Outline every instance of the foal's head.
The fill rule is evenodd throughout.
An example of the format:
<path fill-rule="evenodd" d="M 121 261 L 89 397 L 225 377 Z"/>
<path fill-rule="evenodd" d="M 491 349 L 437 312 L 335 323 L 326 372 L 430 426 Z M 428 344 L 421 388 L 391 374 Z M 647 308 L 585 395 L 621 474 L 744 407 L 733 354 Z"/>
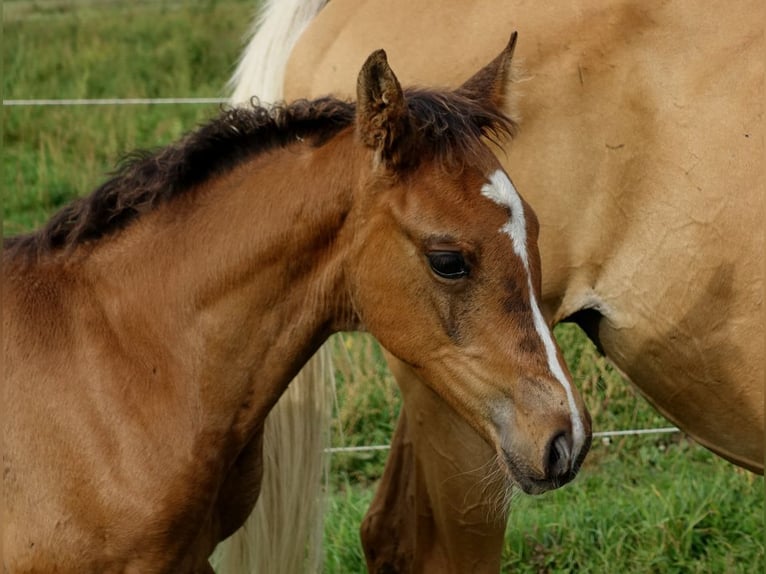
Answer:
<path fill-rule="evenodd" d="M 372 166 L 356 204 L 354 249 L 348 272 L 352 299 L 362 324 L 392 353 L 410 366 L 422 380 L 464 417 L 493 446 L 511 478 L 526 491 L 534 494 L 565 483 L 575 475 L 590 443 L 590 420 L 539 307 L 541 279 L 537 220 L 482 137 L 500 138 L 513 132 L 513 123 L 501 114 L 516 34 L 504 52 L 454 93 L 403 92 L 382 51 L 372 54 L 359 74 L 356 133 L 370 151 Z"/>

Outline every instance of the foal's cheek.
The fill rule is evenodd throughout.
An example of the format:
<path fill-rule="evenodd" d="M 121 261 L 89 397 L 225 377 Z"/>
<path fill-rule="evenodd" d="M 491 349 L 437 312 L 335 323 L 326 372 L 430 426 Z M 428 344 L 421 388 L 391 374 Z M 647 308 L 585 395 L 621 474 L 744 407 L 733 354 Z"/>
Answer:
<path fill-rule="evenodd" d="M 426 352 L 437 343 L 432 333 L 439 332 L 441 320 L 428 288 L 429 279 L 418 254 L 403 239 L 385 242 L 371 242 L 361 257 L 354 283 L 354 305 L 364 328 L 376 337 L 387 350 L 405 361 L 411 361 L 416 354 Z"/>

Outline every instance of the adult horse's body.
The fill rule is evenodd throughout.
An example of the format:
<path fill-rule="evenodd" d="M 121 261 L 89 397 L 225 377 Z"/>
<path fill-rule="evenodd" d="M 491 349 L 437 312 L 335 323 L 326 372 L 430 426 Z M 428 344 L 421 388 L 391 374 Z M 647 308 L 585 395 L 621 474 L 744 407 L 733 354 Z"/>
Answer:
<path fill-rule="evenodd" d="M 514 124 L 500 113 L 513 44 L 457 92 L 402 91 L 381 51 L 370 56 L 358 77 L 358 105 L 327 99 L 268 109 L 233 110 L 157 154 L 137 157 L 94 193 L 61 210 L 39 233 L 6 240 L 3 256 L 4 414 L 4 567 L 7 572 L 205 572 L 213 546 L 240 526 L 258 497 L 261 474 L 260 448 L 264 418 L 298 370 L 332 331 L 365 327 L 449 402 L 497 450 L 491 456 L 508 479 L 530 492 L 541 492 L 571 480 L 588 448 L 591 426 L 537 305 L 540 276 L 534 217 L 481 137 L 506 137 Z"/>
<path fill-rule="evenodd" d="M 290 58 L 284 87 L 287 98 L 352 93 L 346 74 L 366 47 L 382 44 L 402 67 L 402 75 L 411 83 L 453 85 L 511 29 L 519 29 L 524 40 L 519 51 L 528 80 L 519 84 L 522 125 L 518 141 L 499 155 L 505 166 L 511 166 L 540 216 L 544 308 L 551 321 L 576 320 L 654 406 L 702 444 L 735 463 L 762 474 L 764 461 L 763 174 L 764 3 L 760 2 L 612 2 L 593 0 L 545 5 L 538 2 L 483 0 L 472 2 L 332 0 L 306 28 Z M 482 529 L 471 514 L 480 504 L 477 490 L 450 478 L 477 467 L 488 447 L 441 405 L 407 366 L 393 359 L 391 365 L 405 393 L 405 409 L 384 480 L 363 531 L 369 566 L 464 571 L 479 564 L 496 572 L 503 527 L 487 522 Z M 447 460 L 426 446 L 449 429 L 456 438 L 454 455 Z M 401 493 L 415 491 L 419 507 L 414 513 Z M 239 95 L 247 92 L 247 71 L 240 69 Z M 419 419 L 418 432 L 409 432 L 407 416 Z M 458 525 L 468 520 L 475 524 L 468 533 Z"/>

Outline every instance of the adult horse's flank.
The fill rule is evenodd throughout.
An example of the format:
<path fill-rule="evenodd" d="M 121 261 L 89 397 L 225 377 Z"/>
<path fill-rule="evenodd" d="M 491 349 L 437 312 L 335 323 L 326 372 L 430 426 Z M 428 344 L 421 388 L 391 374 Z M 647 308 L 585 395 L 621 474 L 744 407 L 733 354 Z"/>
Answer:
<path fill-rule="evenodd" d="M 540 251 L 543 264 L 542 307 L 552 321 L 575 320 L 659 410 L 705 446 L 741 466 L 764 472 L 763 173 L 764 2 L 715 2 L 582 0 L 548 5 L 530 1 L 333 0 L 308 24 L 288 62 L 283 93 L 288 97 L 352 93 L 347 71 L 358 65 L 358 55 L 377 45 L 386 45 L 406 83 L 453 86 L 490 53 L 510 29 L 520 29 L 525 40 L 519 48 L 527 75 L 518 109 L 523 121 L 516 143 L 499 154 L 541 217 Z M 390 364 L 404 393 L 404 408 L 385 475 L 362 531 L 370 568 L 448 572 L 498 572 L 504 523 L 482 520 L 483 489 L 474 486 L 481 478 L 475 471 L 491 450 L 426 387 L 408 366 L 392 358 Z M 322 0 L 278 2 L 285 12 L 278 20 L 302 31 Z M 238 70 L 236 98 L 251 93 L 250 48 Z M 431 447 L 452 440 L 448 457 Z M 270 33 L 274 19 L 267 13 L 262 32 Z"/>
<path fill-rule="evenodd" d="M 590 422 L 538 307 L 540 279 L 536 218 L 482 139 L 509 137 L 514 124 L 501 113 L 514 42 L 503 53 L 455 92 L 402 91 L 381 50 L 372 54 L 359 73 L 356 106 L 329 98 L 274 108 L 232 110 L 168 148 L 129 161 L 110 182 L 56 214 L 38 233 L 5 241 L 3 307 L 5 360 L 4 565 L 8 572 L 205 572 L 213 546 L 240 526 L 258 497 L 261 472 L 260 446 L 265 417 L 296 373 L 332 331 L 366 328 L 446 402 L 495 450 L 486 462 L 499 465 L 507 480 L 534 494 L 562 485 L 574 476 L 590 444 Z"/>

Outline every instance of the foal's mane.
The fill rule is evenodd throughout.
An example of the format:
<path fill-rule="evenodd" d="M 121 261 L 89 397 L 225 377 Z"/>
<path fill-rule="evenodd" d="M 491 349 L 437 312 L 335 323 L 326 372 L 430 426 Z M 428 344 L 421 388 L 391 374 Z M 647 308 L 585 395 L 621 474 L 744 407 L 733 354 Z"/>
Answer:
<path fill-rule="evenodd" d="M 301 140 L 318 147 L 355 122 L 356 104 L 328 97 L 310 101 L 302 100 L 269 108 L 255 105 L 224 110 L 219 116 L 172 144 L 154 151 L 137 151 L 125 157 L 108 180 L 90 194 L 75 200 L 61 209 L 37 232 L 3 239 L 3 247 L 12 252 L 40 255 L 61 250 L 99 239 L 124 227 L 145 213 L 192 189 L 215 175 L 222 174 L 254 155 Z M 453 164 L 471 160 L 479 155 L 483 136 L 496 140 L 514 134 L 516 124 L 496 108 L 478 103 L 458 93 L 412 89 L 405 92 L 419 146 L 416 151 L 444 164 Z"/>

